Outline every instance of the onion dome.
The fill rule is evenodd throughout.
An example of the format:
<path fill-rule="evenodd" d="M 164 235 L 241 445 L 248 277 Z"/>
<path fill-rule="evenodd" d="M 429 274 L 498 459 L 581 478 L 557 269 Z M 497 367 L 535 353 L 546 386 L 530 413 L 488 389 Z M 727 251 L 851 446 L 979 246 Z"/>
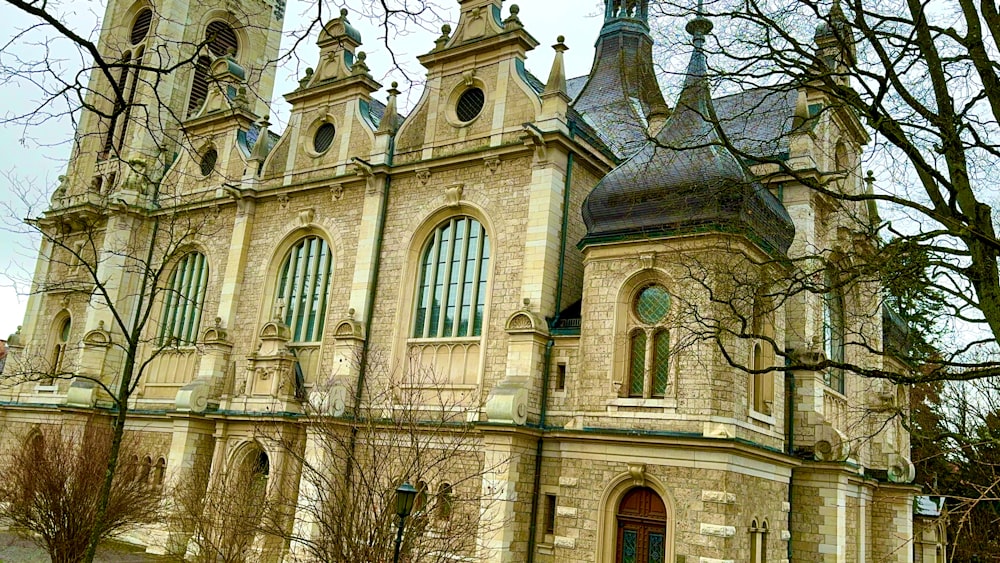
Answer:
<path fill-rule="evenodd" d="M 700 15 L 687 24 L 687 30 L 693 37 L 694 48 L 677 106 L 655 139 L 605 177 L 589 195 L 583 206 L 583 215 L 588 231 L 581 246 L 621 240 L 708 231 L 744 233 L 768 251 L 786 254 L 794 235 L 794 224 L 779 200 L 754 177 L 738 157 L 725 147 L 711 99 L 707 73 L 707 59 L 703 48 L 706 34 L 712 30 L 712 23 Z"/>

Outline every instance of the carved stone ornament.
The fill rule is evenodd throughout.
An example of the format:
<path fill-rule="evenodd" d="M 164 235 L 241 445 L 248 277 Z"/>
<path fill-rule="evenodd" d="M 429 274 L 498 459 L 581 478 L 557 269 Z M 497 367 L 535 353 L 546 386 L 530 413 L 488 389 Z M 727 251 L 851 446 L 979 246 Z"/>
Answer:
<path fill-rule="evenodd" d="M 516 312 L 509 317 L 505 326 L 505 330 L 510 334 L 526 333 L 535 332 L 542 334 L 547 334 L 547 324 L 533 312 L 525 310 L 521 310 Z"/>
<path fill-rule="evenodd" d="M 277 197 L 277 202 L 278 200 L 281 210 L 287 210 L 290 200 L 289 196 L 286 194 L 279 194 Z"/>
<path fill-rule="evenodd" d="M 533 149 L 534 153 L 534 164 L 539 165 L 547 163 L 547 148 L 544 139 L 539 131 L 530 124 L 525 124 L 521 139 L 525 146 Z"/>
<path fill-rule="evenodd" d="M 445 194 L 446 204 L 449 206 L 458 206 L 461 202 L 464 190 L 464 184 L 453 184 L 445 188 Z"/>
<path fill-rule="evenodd" d="M 344 188 L 342 184 L 334 184 L 330 189 L 331 197 L 332 201 L 336 202 L 342 199 L 344 192 Z"/>
<path fill-rule="evenodd" d="M 345 318 L 336 325 L 335 332 L 335 338 L 339 340 L 346 339 L 363 340 L 365 336 L 363 324 L 351 318 Z"/>
<path fill-rule="evenodd" d="M 222 343 L 226 345 L 228 336 L 226 330 L 223 329 L 221 317 L 216 317 L 213 325 L 208 328 L 204 331 L 202 339 L 205 344 L 217 344 Z"/>
<path fill-rule="evenodd" d="M 628 469 L 634 485 L 640 487 L 645 486 L 646 480 L 646 465 L 639 463 L 630 463 Z"/>
<path fill-rule="evenodd" d="M 425 185 L 430 181 L 431 173 L 429 169 L 420 169 L 416 171 L 416 176 L 417 180 L 422 184 L 420 185 Z"/>
<path fill-rule="evenodd" d="M 315 218 L 315 208 L 311 207 L 298 211 L 298 220 L 300 225 L 304 226 L 309 224 L 313 222 Z"/>
<path fill-rule="evenodd" d="M 105 328 L 104 321 L 100 321 L 97 329 L 92 330 L 85 334 L 83 341 L 85 345 L 105 348 L 111 346 L 111 335 Z"/>
<path fill-rule="evenodd" d="M 647 270 L 652 269 L 656 258 L 655 254 L 644 254 L 640 256 L 640 261 L 643 269 Z"/>
<path fill-rule="evenodd" d="M 501 165 L 501 159 L 496 156 L 489 156 L 484 158 L 484 163 L 486 167 L 491 173 L 495 174 L 499 169 Z"/>
<path fill-rule="evenodd" d="M 845 461 L 849 455 L 848 440 L 840 431 L 836 429 L 828 422 L 824 422 L 817 426 L 816 434 L 817 440 L 813 448 L 814 452 L 814 456 L 817 461 L 838 462 Z"/>
<path fill-rule="evenodd" d="M 196 379 L 181 388 L 175 397 L 175 407 L 178 412 L 187 412 L 202 413 L 207 409 L 211 390 L 211 385 L 209 381 L 202 379 Z"/>
<path fill-rule="evenodd" d="M 463 72 L 462 74 L 463 82 L 466 87 L 471 87 L 474 85 L 476 72 L 474 68 Z"/>
<path fill-rule="evenodd" d="M 915 478 L 915 468 L 910 459 L 905 456 L 898 454 L 892 454 L 889 459 L 890 465 L 887 471 L 887 475 L 890 482 L 900 484 L 907 484 L 912 482 Z"/>

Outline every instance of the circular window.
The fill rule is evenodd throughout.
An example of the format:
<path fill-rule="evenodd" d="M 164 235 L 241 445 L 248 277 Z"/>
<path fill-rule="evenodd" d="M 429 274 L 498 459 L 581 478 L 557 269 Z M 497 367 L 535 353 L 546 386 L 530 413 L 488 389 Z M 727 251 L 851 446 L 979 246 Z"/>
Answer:
<path fill-rule="evenodd" d="M 152 15 L 152 10 L 148 8 L 144 8 L 137 15 L 130 34 L 130 41 L 134 46 L 144 40 L 148 33 L 151 25 Z"/>
<path fill-rule="evenodd" d="M 477 117 L 483 109 L 485 101 L 485 93 L 479 88 L 469 88 L 459 97 L 456 108 L 456 114 L 459 120 L 463 122 L 467 122 L 471 121 Z"/>
<path fill-rule="evenodd" d="M 314 139 L 314 150 L 318 153 L 323 153 L 329 149 L 335 137 L 336 129 L 334 125 L 330 123 L 325 123 L 317 129 Z"/>
<path fill-rule="evenodd" d="M 205 152 L 200 163 L 200 169 L 203 176 L 208 176 L 214 171 L 218 158 L 217 150 L 213 148 Z"/>
<path fill-rule="evenodd" d="M 643 289 L 640 293 L 636 301 L 635 308 L 635 313 L 642 322 L 649 324 L 653 324 L 661 322 L 668 313 L 670 305 L 670 296 L 666 289 L 659 285 L 652 285 Z"/>

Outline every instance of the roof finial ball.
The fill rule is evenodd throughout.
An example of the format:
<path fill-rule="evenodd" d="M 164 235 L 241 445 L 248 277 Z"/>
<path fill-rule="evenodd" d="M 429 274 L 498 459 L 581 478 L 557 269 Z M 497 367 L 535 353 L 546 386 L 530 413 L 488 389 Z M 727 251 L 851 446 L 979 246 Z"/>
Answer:
<path fill-rule="evenodd" d="M 705 17 L 704 12 L 703 0 L 698 0 L 696 16 L 693 20 L 689 21 L 685 28 L 688 33 L 693 36 L 694 42 L 699 46 L 704 43 L 704 36 L 710 34 L 714 26 L 711 21 Z"/>
<path fill-rule="evenodd" d="M 606 21 L 617 19 L 635 19 L 647 21 L 648 13 L 648 0 L 605 0 L 606 8 Z"/>

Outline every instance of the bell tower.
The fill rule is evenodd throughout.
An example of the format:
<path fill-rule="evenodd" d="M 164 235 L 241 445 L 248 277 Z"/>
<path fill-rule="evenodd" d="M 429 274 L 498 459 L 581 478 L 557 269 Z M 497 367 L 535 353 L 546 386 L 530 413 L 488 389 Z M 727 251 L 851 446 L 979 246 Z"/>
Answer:
<path fill-rule="evenodd" d="M 175 156 L 186 148 L 183 124 L 196 114 L 214 84 L 209 69 L 220 57 L 228 57 L 242 73 L 239 100 L 248 112 L 265 116 L 272 91 L 284 9 L 281 0 L 252 0 L 237 2 L 222 0 L 112 0 L 107 3 L 98 45 L 102 61 L 94 63 L 68 169 L 52 199 L 54 210 L 76 202 L 109 196 L 141 167 L 147 182 L 155 182 Z M 229 98 L 238 99 L 235 90 Z"/>

